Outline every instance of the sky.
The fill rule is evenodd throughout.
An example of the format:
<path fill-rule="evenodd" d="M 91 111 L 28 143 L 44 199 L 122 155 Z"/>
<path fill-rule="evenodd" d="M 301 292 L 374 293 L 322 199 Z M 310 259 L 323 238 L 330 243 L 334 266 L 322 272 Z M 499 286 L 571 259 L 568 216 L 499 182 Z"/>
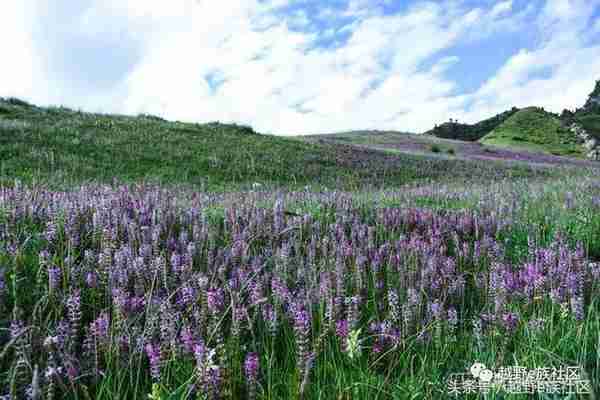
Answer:
<path fill-rule="evenodd" d="M 144 112 L 171 120 L 195 122 L 219 121 L 250 125 L 259 132 L 286 135 L 324 133 L 348 130 L 373 129 L 423 132 L 451 118 L 470 124 L 510 108 L 536 105 L 555 112 L 582 106 L 600 75 L 600 0 L 455 0 L 433 1 L 407 0 L 158 0 L 7 0 L 0 2 L 0 41 L 3 54 L 0 64 L 0 97 L 18 97 L 38 105 L 59 105 L 83 111 L 136 115 Z"/>

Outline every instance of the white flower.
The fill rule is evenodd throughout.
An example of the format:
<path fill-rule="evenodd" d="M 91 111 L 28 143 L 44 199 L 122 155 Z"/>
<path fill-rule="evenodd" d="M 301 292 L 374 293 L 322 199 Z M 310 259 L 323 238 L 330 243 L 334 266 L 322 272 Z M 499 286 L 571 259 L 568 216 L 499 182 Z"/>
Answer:
<path fill-rule="evenodd" d="M 58 337 L 56 336 L 48 336 L 44 341 L 44 346 L 48 347 L 54 344 L 57 344 L 58 342 Z"/>
<path fill-rule="evenodd" d="M 347 349 L 350 359 L 353 359 L 360 354 L 360 344 L 359 337 L 361 330 L 362 329 L 357 329 L 359 330 L 354 330 L 349 333 L 347 340 Z"/>

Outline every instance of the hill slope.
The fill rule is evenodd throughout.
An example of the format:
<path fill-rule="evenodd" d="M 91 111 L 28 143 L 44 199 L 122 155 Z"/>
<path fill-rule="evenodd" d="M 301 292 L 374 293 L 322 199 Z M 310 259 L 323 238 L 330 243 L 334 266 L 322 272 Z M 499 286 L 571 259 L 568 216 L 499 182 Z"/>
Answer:
<path fill-rule="evenodd" d="M 137 117 L 85 113 L 63 108 L 45 108 L 33 106 L 15 99 L 0 99 L 0 181 L 8 182 L 16 178 L 25 182 L 42 181 L 54 185 L 70 185 L 92 180 L 109 182 L 116 178 L 128 182 L 148 181 L 171 184 L 189 184 L 209 190 L 233 190 L 246 187 L 255 182 L 268 186 L 302 187 L 308 184 L 349 189 L 359 187 L 393 187 L 421 180 L 485 180 L 491 177 L 540 174 L 548 173 L 528 167 L 485 163 L 475 164 L 460 160 L 446 160 L 402 154 L 392 154 L 368 149 L 321 142 L 315 143 L 256 133 L 249 127 L 217 123 L 199 124 L 166 121 L 156 117 L 142 115 Z"/>
<path fill-rule="evenodd" d="M 473 124 L 465 124 L 457 122 L 448 122 L 438 125 L 429 131 L 425 132 L 425 134 L 441 138 L 468 141 L 476 141 L 480 139 L 500 125 L 519 110 L 514 106 L 512 109 L 496 115 L 492 117 Z"/>
<path fill-rule="evenodd" d="M 536 107 L 528 107 L 517 112 L 488 134 L 478 141 L 483 144 L 504 147 L 525 149 L 532 151 L 537 151 L 557 155 L 582 157 L 583 149 L 574 134 L 564 127 L 559 118 Z"/>

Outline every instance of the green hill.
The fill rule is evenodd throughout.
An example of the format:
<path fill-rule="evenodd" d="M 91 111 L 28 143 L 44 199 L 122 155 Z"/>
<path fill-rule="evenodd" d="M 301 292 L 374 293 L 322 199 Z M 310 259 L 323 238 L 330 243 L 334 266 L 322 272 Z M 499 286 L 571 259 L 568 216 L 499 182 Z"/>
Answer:
<path fill-rule="evenodd" d="M 478 141 L 482 144 L 535 151 L 557 155 L 583 157 L 583 149 L 578 143 L 575 135 L 565 128 L 558 117 L 537 107 L 528 107 L 517 112 L 488 134 Z"/>
<path fill-rule="evenodd" d="M 511 166 L 498 163 L 476 163 L 459 160 L 447 160 L 404 154 L 393 154 L 351 146 L 320 142 L 312 143 L 290 138 L 259 134 L 247 126 L 217 123 L 204 124 L 173 122 L 147 115 L 133 116 L 107 115 L 80 112 L 61 107 L 37 107 L 16 99 L 0 99 L 0 182 L 9 182 L 17 178 L 25 183 L 38 181 L 61 186 L 91 181 L 111 182 L 114 178 L 124 182 L 150 181 L 154 183 L 191 185 L 207 190 L 219 191 L 246 188 L 256 182 L 265 187 L 292 187 L 299 188 L 309 185 L 351 189 L 361 187 L 392 187 L 423 180 L 484 180 L 492 176 L 519 176 L 543 173 L 526 166 Z"/>
<path fill-rule="evenodd" d="M 425 134 L 447 139 L 470 141 L 477 141 L 492 131 L 517 112 L 518 112 L 518 108 L 514 107 L 512 109 L 496 115 L 492 117 L 473 124 L 466 124 L 455 121 L 447 122 L 440 125 L 436 125 L 433 129 L 429 130 Z"/>

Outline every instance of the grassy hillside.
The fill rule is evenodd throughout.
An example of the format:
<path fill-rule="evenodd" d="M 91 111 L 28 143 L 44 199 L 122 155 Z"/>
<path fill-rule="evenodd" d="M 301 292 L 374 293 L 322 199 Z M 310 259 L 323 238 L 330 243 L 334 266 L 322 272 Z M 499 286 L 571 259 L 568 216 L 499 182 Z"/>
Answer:
<path fill-rule="evenodd" d="M 518 148 L 533 151 L 538 151 L 556 155 L 581 157 L 583 153 L 582 148 L 577 142 L 573 134 L 563 127 L 559 119 L 555 116 L 539 108 L 531 107 L 519 111 L 509 118 L 502 124 L 481 139 L 480 143 L 501 147 Z"/>
<path fill-rule="evenodd" d="M 461 160 L 445 160 L 407 155 L 391 154 L 349 146 L 325 143 L 309 143 L 288 138 L 257 134 L 249 127 L 216 123 L 198 124 L 165 121 L 159 118 L 145 115 L 134 117 L 83 113 L 64 108 L 40 108 L 15 100 L 0 100 L 0 177 L 9 180 L 17 178 L 26 182 L 43 181 L 52 184 L 73 184 L 94 180 L 109 182 L 115 178 L 127 182 L 143 180 L 171 184 L 190 184 L 210 190 L 230 190 L 257 182 L 267 186 L 301 187 L 308 184 L 350 189 L 367 186 L 397 186 L 415 181 L 443 179 L 482 180 L 500 176 L 526 176 L 545 173 L 528 167 L 513 167 L 500 164 L 487 164 L 475 165 Z"/>
<path fill-rule="evenodd" d="M 437 126 L 431 130 L 424 133 L 426 134 L 442 138 L 467 141 L 477 141 L 492 131 L 513 115 L 519 110 L 514 106 L 512 109 L 496 115 L 490 118 L 486 119 L 474 124 L 467 124 L 456 122 L 447 122 Z"/>

